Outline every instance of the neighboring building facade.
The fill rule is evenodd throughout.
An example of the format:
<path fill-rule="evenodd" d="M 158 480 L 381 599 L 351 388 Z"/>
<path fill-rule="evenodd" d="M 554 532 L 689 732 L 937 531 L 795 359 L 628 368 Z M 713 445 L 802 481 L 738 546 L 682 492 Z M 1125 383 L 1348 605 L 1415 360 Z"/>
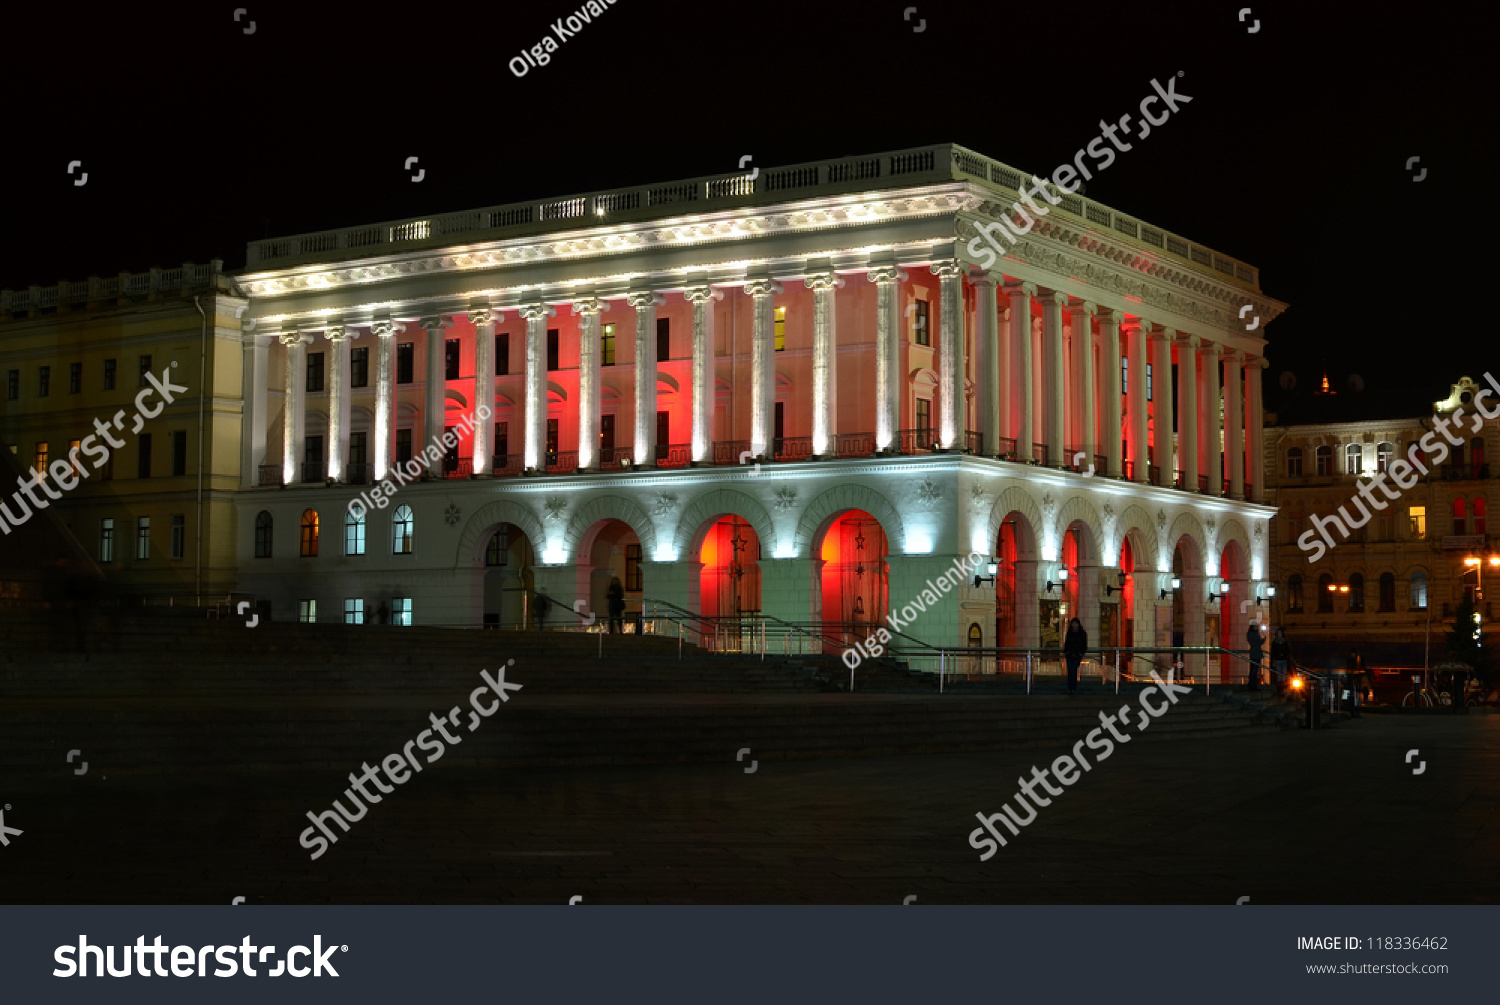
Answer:
<path fill-rule="evenodd" d="M 239 487 L 241 321 L 246 302 L 232 295 L 232 282 L 217 262 L 0 293 L 0 374 L 6 385 L 0 408 L 0 441 L 26 468 L 47 474 L 31 493 L 56 510 L 117 593 L 160 602 L 192 603 L 195 597 L 229 593 L 237 578 L 233 496 Z M 36 521 L 34 507 L 8 486 L 0 490 L 0 516 L 13 536 L 30 533 Z M 53 467 L 82 444 L 104 445 L 94 421 L 101 421 L 120 444 L 102 467 L 81 453 L 73 454 L 74 470 Z M 145 377 L 149 372 L 187 390 L 165 405 Z M 139 395 L 149 416 L 134 430 Z M 212 392 L 203 397 L 200 367 Z M 199 479 L 200 428 L 203 478 Z M 122 413 L 122 429 L 112 423 Z"/>
<path fill-rule="evenodd" d="M 1285 306 L 1260 293 L 1257 270 L 1077 196 L 1064 194 L 1029 230 L 1011 212 L 1021 174 L 958 146 L 944 145 L 254 242 L 238 283 L 246 298 L 237 532 L 241 588 L 271 601 L 274 617 L 363 621 L 382 606 L 400 623 L 525 624 L 534 591 L 603 615 L 613 579 L 635 607 L 651 599 L 710 616 L 754 612 L 863 637 L 971 551 L 997 558 L 996 582 L 947 592 L 903 629 L 932 645 L 1040 645 L 1074 612 L 1102 642 L 1239 641 L 1269 563 L 1259 397 L 1267 326 Z M 417 481 L 360 516 L 348 504 L 454 429 Z M 998 261 L 978 235 L 1005 217 L 1023 234 Z M 1247 332 L 1241 308 L 1249 305 L 1261 323 Z"/>
<path fill-rule="evenodd" d="M 1431 471 L 1394 501 L 1376 496 L 1387 504 L 1345 541 L 1332 529 L 1336 545 L 1311 563 L 1316 549 L 1303 550 L 1297 543 L 1316 516 L 1338 515 L 1340 506 L 1357 521 L 1362 511 L 1350 504 L 1357 481 L 1388 470 L 1395 459 L 1404 457 L 1433 427 L 1432 416 L 1267 428 L 1265 466 L 1268 473 L 1268 501 L 1279 509 L 1272 569 L 1277 619 L 1305 654 L 1337 658 L 1357 649 L 1366 663 L 1417 666 L 1443 660 L 1444 638 L 1456 606 L 1481 583 L 1465 558 L 1488 558 L 1488 495 L 1493 485 L 1488 457 L 1494 451 L 1495 422 L 1471 429 L 1474 395 L 1486 386 L 1464 376 L 1433 409 L 1433 415 L 1446 419 L 1463 406 L 1463 428 L 1442 464 L 1428 464 L 1419 444 L 1418 456 Z M 1490 621 L 1492 601 L 1480 605 L 1486 624 Z M 1499 576 L 1485 561 L 1484 571 Z"/>

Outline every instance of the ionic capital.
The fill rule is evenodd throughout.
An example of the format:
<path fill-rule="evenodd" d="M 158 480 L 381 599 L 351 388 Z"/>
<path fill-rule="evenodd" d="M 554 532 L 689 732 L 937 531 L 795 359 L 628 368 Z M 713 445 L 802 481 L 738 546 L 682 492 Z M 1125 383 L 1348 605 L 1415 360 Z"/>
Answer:
<path fill-rule="evenodd" d="M 377 319 L 370 326 L 371 332 L 378 337 L 385 338 L 393 337 L 399 332 L 404 330 L 404 326 L 398 322 L 394 322 L 388 319 Z"/>
<path fill-rule="evenodd" d="M 1019 293 L 1023 293 L 1029 297 L 1036 297 L 1038 294 L 1038 288 L 1036 284 L 1031 282 L 1019 282 L 1013 281 L 1005 283 L 1005 289 L 1008 294 L 1013 295 Z"/>
<path fill-rule="evenodd" d="M 836 289 L 845 285 L 844 280 L 833 272 L 808 275 L 804 280 L 805 287 L 818 292 L 822 292 Z"/>
<path fill-rule="evenodd" d="M 594 316 L 609 310 L 608 302 L 595 296 L 574 300 L 571 306 L 575 315 L 584 316 Z"/>
<path fill-rule="evenodd" d="M 938 277 L 942 280 L 960 279 L 967 271 L 967 263 L 954 259 L 933 262 L 929 267 L 930 274 Z"/>
<path fill-rule="evenodd" d="M 784 287 L 778 282 L 771 278 L 758 278 L 747 281 L 744 288 L 745 292 L 753 297 L 761 297 L 779 295 L 784 292 Z"/>
<path fill-rule="evenodd" d="M 477 307 L 470 310 L 468 314 L 468 320 L 477 328 L 481 326 L 499 323 L 503 316 L 503 312 L 487 307 Z"/>
<path fill-rule="evenodd" d="M 908 274 L 898 266 L 892 265 L 882 265 L 870 269 L 866 274 L 867 280 L 878 284 L 892 284 L 908 279 Z"/>
<path fill-rule="evenodd" d="M 627 293 L 626 298 L 627 304 L 632 308 L 638 310 L 651 306 L 660 307 L 665 305 L 665 298 L 662 294 L 651 291 L 637 291 Z"/>
<path fill-rule="evenodd" d="M 418 322 L 419 326 L 427 330 L 429 335 L 434 335 L 440 333 L 442 329 L 452 327 L 453 323 L 452 319 L 445 315 L 438 315 L 420 318 Z"/>
<path fill-rule="evenodd" d="M 554 308 L 544 303 L 534 303 L 522 305 L 518 308 L 521 317 L 527 321 L 544 320 L 555 316 L 556 312 Z"/>
<path fill-rule="evenodd" d="M 694 305 L 711 301 L 721 301 L 724 295 L 722 291 L 707 285 L 689 288 L 683 291 L 684 298 Z"/>

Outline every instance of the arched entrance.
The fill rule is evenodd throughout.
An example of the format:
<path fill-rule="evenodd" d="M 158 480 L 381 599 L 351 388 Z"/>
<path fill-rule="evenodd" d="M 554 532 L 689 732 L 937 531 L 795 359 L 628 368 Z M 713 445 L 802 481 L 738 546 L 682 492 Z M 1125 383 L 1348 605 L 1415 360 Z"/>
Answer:
<path fill-rule="evenodd" d="M 761 609 L 760 576 L 760 541 L 754 529 L 746 520 L 736 516 L 722 516 L 713 521 L 704 534 L 699 552 L 700 570 L 700 613 L 706 618 L 716 618 L 717 636 L 722 647 L 739 652 L 745 632 L 753 632 L 753 627 L 742 620 L 745 616 L 758 615 Z"/>
<path fill-rule="evenodd" d="M 1239 541 L 1229 540 L 1221 553 L 1219 567 L 1220 577 L 1228 588 L 1228 592 L 1221 592 L 1213 606 L 1218 619 L 1217 645 L 1224 649 L 1235 650 L 1249 648 L 1246 639 L 1249 622 L 1252 618 L 1246 609 L 1242 614 L 1245 601 L 1249 599 L 1248 562 Z M 1244 661 L 1222 654 L 1219 661 L 1221 679 L 1234 679 L 1247 673 L 1247 665 Z"/>
<path fill-rule="evenodd" d="M 618 580 L 623 591 L 625 603 L 623 630 L 628 633 L 636 630 L 635 618 L 641 612 L 645 586 L 643 565 L 644 557 L 639 538 L 630 525 L 619 519 L 604 519 L 593 524 L 582 535 L 577 553 L 577 571 L 579 579 L 579 594 L 589 597 L 589 610 L 597 615 L 599 623 L 608 631 L 609 596 L 611 583 Z"/>
<path fill-rule="evenodd" d="M 888 544 L 885 532 L 878 520 L 864 510 L 847 510 L 835 517 L 823 533 L 818 553 L 822 561 L 820 577 L 823 635 L 829 638 L 841 638 L 846 646 L 863 640 L 885 621 L 888 608 Z"/>
<path fill-rule="evenodd" d="M 483 623 L 485 628 L 510 629 L 530 629 L 534 592 L 533 568 L 536 561 L 533 546 L 525 533 L 510 523 L 500 523 L 484 535 L 484 596 Z"/>
<path fill-rule="evenodd" d="M 1217 613 L 1211 615 L 1214 619 L 1211 624 L 1205 620 L 1206 592 L 1207 588 L 1202 559 L 1197 544 L 1192 537 L 1183 534 L 1173 548 L 1172 575 L 1179 582 L 1172 595 L 1172 647 L 1186 646 L 1199 647 L 1206 645 L 1205 638 L 1218 638 Z M 1204 675 L 1207 668 L 1202 654 L 1192 654 L 1184 658 L 1184 675 L 1195 679 Z"/>
<path fill-rule="evenodd" d="M 1038 632 L 1037 573 L 1038 552 L 1032 527 L 1021 513 L 1013 511 L 1003 519 L 996 544 L 996 644 L 1000 649 L 1033 647 L 1037 645 Z M 999 671 L 1008 672 L 1024 666 L 1024 660 L 1001 654 L 998 667 Z"/>

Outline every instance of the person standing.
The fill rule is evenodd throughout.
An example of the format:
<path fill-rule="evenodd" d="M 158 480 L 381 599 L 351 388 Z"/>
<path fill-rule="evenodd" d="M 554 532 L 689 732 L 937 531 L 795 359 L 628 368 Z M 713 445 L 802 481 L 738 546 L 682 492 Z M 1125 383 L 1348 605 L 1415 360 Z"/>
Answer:
<path fill-rule="evenodd" d="M 617 631 L 623 635 L 623 614 L 625 606 L 624 590 L 619 578 L 615 577 L 611 581 L 607 591 L 608 612 L 609 620 L 609 633 L 614 635 Z"/>
<path fill-rule="evenodd" d="M 1246 638 L 1249 648 L 1248 690 L 1253 691 L 1258 689 L 1261 665 L 1263 654 L 1263 640 L 1261 626 L 1257 623 L 1252 621 L 1248 628 Z"/>
<path fill-rule="evenodd" d="M 550 601 L 546 595 L 538 592 L 536 595 L 535 608 L 535 620 L 537 631 L 544 631 L 547 616 L 550 605 Z"/>
<path fill-rule="evenodd" d="M 1273 669 L 1276 675 L 1276 686 L 1279 693 L 1285 689 L 1290 663 L 1290 647 L 1282 627 L 1278 626 L 1272 643 L 1270 652 Z"/>
<path fill-rule="evenodd" d="M 1064 642 L 1064 652 L 1067 668 L 1067 689 L 1069 695 L 1076 695 L 1078 687 L 1079 666 L 1087 648 L 1087 634 L 1077 617 L 1070 619 Z"/>

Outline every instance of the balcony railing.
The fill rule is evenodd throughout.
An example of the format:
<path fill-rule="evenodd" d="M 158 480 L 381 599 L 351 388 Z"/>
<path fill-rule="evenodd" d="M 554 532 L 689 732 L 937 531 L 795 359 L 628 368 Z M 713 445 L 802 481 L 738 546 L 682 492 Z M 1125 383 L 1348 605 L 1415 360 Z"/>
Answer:
<path fill-rule="evenodd" d="M 320 460 L 318 461 L 307 461 L 303 463 L 301 473 L 301 482 L 305 484 L 320 483 L 325 482 L 325 464 Z"/>
<path fill-rule="evenodd" d="M 574 473 L 578 468 L 578 452 L 574 451 L 547 451 L 544 457 L 545 469 L 548 474 L 567 474 Z"/>
<path fill-rule="evenodd" d="M 999 437 L 997 457 L 1002 460 L 1014 461 L 1017 459 L 1016 454 L 1017 441 L 1013 438 L 1005 437 Z"/>
<path fill-rule="evenodd" d="M 356 485 L 363 485 L 367 484 L 369 475 L 368 465 L 362 462 L 360 463 L 351 463 L 346 466 L 346 480 L 347 484 Z"/>
<path fill-rule="evenodd" d="M 1032 450 L 1031 463 L 1045 466 L 1047 462 L 1047 448 L 1045 443 L 1032 443 Z"/>
<path fill-rule="evenodd" d="M 492 457 L 492 472 L 495 477 L 502 477 L 519 475 L 524 467 L 524 454 L 497 454 Z"/>
<path fill-rule="evenodd" d="M 442 471 L 444 479 L 465 479 L 470 477 L 473 471 L 472 458 L 467 456 L 453 458 L 445 457 Z"/>
<path fill-rule="evenodd" d="M 1447 481 L 1478 480 L 1486 479 L 1490 477 L 1487 463 L 1482 462 L 1475 464 L 1466 464 L 1454 463 L 1443 465 L 1443 479 Z"/>
<path fill-rule="evenodd" d="M 965 448 L 967 453 L 974 455 L 983 456 L 984 452 L 983 445 L 983 436 L 982 432 L 971 430 L 966 430 L 965 435 Z"/>
<path fill-rule="evenodd" d="M 658 444 L 656 448 L 656 465 L 661 468 L 677 468 L 686 467 L 691 461 L 691 443 L 685 443 L 681 444 Z"/>
<path fill-rule="evenodd" d="M 746 440 L 736 440 L 734 441 L 715 441 L 713 445 L 713 457 L 715 465 L 739 465 L 741 455 L 748 452 L 751 446 L 750 441 Z"/>
<path fill-rule="evenodd" d="M 601 449 L 599 457 L 599 466 L 602 471 L 616 471 L 623 470 L 633 465 L 634 452 L 632 447 L 617 446 Z"/>
<path fill-rule="evenodd" d="M 259 468 L 259 485 L 263 487 L 276 486 L 283 486 L 283 468 L 281 464 L 262 464 Z"/>
<path fill-rule="evenodd" d="M 903 454 L 910 454 L 930 452 L 939 449 L 938 435 L 936 430 L 928 428 L 898 430 L 897 435 L 898 451 Z"/>

